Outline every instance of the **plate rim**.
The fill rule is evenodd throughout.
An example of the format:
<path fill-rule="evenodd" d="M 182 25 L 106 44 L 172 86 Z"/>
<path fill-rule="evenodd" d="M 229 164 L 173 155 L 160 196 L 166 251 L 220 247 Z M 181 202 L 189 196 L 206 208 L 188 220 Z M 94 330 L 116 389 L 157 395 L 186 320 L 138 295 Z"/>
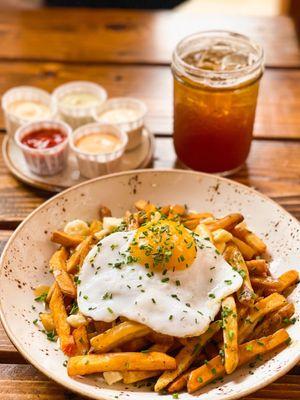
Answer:
<path fill-rule="evenodd" d="M 89 179 L 69 187 L 65 187 L 58 185 L 53 184 L 40 181 L 36 181 L 23 173 L 20 169 L 15 166 L 10 157 L 9 148 L 10 140 L 15 140 L 5 133 L 2 145 L 2 155 L 6 166 L 13 176 L 23 183 L 35 188 L 45 191 L 49 193 L 60 193 L 63 191 L 76 186 L 89 180 Z M 141 163 L 137 166 L 135 170 L 141 170 L 146 168 L 150 163 L 153 157 L 155 149 L 155 137 L 153 133 L 145 125 L 144 130 L 148 133 L 149 149 L 147 155 Z M 128 149 L 128 153 L 134 151 L 135 149 Z M 118 173 L 123 173 L 128 171 L 119 171 Z M 103 177 L 101 176 L 92 179 L 97 179 Z"/>
<path fill-rule="evenodd" d="M 274 200 L 253 188 L 231 179 L 207 173 L 188 170 L 164 168 L 157 169 L 149 168 L 148 169 L 132 170 L 114 173 L 85 181 L 64 190 L 45 201 L 28 215 L 20 224 L 13 233 L 7 242 L 0 257 L 0 269 L 3 265 L 3 259 L 11 244 L 20 231 L 27 222 L 30 219 L 38 212 L 59 197 L 72 190 L 76 190 L 80 187 L 90 184 L 94 182 L 109 179 L 120 176 L 143 174 L 176 173 L 193 175 L 200 177 L 202 176 L 215 179 L 227 183 L 232 183 L 257 195 L 267 201 L 272 203 L 297 224 L 300 226 L 300 222 L 292 215 Z M 69 385 L 60 378 L 55 376 L 31 357 L 31 355 L 25 351 L 19 343 L 18 339 L 7 325 L 2 303 L 0 299 L 0 317 L 2 325 L 7 335 L 14 345 L 24 358 L 38 370 L 57 383 L 67 389 L 77 394 L 82 395 L 99 400 L 110 400 L 112 397 L 103 396 L 91 397 L 88 388 L 79 388 Z M 242 396 L 246 396 L 259 390 L 265 387 L 289 372 L 300 360 L 300 350 L 296 357 L 281 369 L 264 381 L 258 384 L 255 388 L 251 387 L 238 393 L 233 393 L 226 399 L 231 400 L 239 399 Z M 296 348 L 300 349 L 299 342 Z"/>

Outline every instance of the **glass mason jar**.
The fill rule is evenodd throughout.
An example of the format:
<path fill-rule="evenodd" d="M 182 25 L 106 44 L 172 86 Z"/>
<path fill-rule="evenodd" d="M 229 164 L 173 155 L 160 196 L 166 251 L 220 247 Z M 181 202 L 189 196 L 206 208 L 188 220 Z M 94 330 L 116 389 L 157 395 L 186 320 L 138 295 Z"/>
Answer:
<path fill-rule="evenodd" d="M 244 163 L 248 155 L 251 143 L 259 85 L 263 72 L 263 51 L 261 47 L 243 35 L 225 31 L 208 31 L 194 34 L 183 39 L 177 46 L 173 54 L 172 69 L 174 80 L 174 143 L 176 154 L 183 165 L 194 170 L 227 175 L 237 171 Z"/>

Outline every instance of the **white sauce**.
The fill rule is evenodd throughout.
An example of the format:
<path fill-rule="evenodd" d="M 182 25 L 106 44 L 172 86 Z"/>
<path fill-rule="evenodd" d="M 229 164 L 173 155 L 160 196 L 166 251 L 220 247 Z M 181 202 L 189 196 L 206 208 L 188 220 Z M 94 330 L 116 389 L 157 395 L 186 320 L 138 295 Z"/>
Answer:
<path fill-rule="evenodd" d="M 100 105 L 102 102 L 97 96 L 92 93 L 84 92 L 72 92 L 74 93 L 69 93 L 63 96 L 59 101 L 61 105 L 69 107 L 80 108 L 95 106 Z"/>
<path fill-rule="evenodd" d="M 43 103 L 31 101 L 27 101 L 16 101 L 11 103 L 8 107 L 8 112 L 13 115 L 21 119 L 30 121 L 34 121 L 51 118 L 51 111 L 49 107 Z"/>
<path fill-rule="evenodd" d="M 103 112 L 103 113 L 99 114 L 97 118 L 99 122 L 110 123 L 117 123 L 115 124 L 121 123 L 125 123 L 132 122 L 136 120 L 140 117 L 140 113 L 136 110 L 128 108 L 119 108 L 115 109 L 109 110 Z"/>

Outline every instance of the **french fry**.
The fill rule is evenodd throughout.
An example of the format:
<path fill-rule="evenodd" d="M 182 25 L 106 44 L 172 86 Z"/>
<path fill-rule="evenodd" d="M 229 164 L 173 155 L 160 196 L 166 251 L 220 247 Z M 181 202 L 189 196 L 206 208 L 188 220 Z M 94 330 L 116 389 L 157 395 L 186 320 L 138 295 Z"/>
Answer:
<path fill-rule="evenodd" d="M 68 257 L 68 253 L 66 249 L 63 247 L 62 247 L 54 253 L 51 257 L 49 262 L 49 266 L 51 271 L 58 270 L 65 270 L 66 272 L 66 262 Z"/>
<path fill-rule="evenodd" d="M 227 374 L 231 374 L 237 367 L 238 363 L 238 334 L 237 313 L 235 301 L 233 296 L 230 296 L 222 301 L 222 314 L 223 328 L 224 350 L 225 366 L 225 370 Z"/>
<path fill-rule="evenodd" d="M 186 387 L 190 372 L 196 367 L 192 368 L 185 372 L 174 380 L 168 387 L 167 389 L 168 393 L 175 393 L 180 391 Z M 196 361 L 200 363 L 198 364 L 201 365 L 205 362 L 207 358 L 203 352 L 201 355 L 200 353 Z M 205 350 L 206 349 L 208 344 L 212 342 L 208 342 L 205 346 Z M 217 353 L 215 356 L 218 355 Z"/>
<path fill-rule="evenodd" d="M 50 287 L 48 293 L 47 292 L 46 302 L 49 304 L 53 293 L 56 285 L 56 284 L 55 280 Z"/>
<path fill-rule="evenodd" d="M 152 330 L 144 325 L 131 321 L 126 321 L 98 335 L 91 339 L 91 345 L 95 351 L 103 353 L 107 352 L 116 347 L 121 346 L 130 341 L 136 338 L 142 337 L 146 335 Z"/>
<path fill-rule="evenodd" d="M 285 329 L 282 329 L 269 336 L 260 338 L 259 340 L 253 340 L 239 346 L 239 360 L 238 367 L 250 361 L 258 355 L 266 353 L 283 344 L 287 344 L 289 340 L 289 336 Z M 221 376 L 225 373 L 225 366 L 223 365 L 221 356 L 217 356 L 206 364 L 192 371 L 189 376 L 187 384 L 188 392 L 192 393 L 201 388 L 215 379 Z"/>
<path fill-rule="evenodd" d="M 200 221 L 208 218 L 212 218 L 213 216 L 213 214 L 208 212 L 206 213 L 196 213 L 192 212 L 188 214 L 187 213 L 184 217 L 184 220 L 189 220 L 198 219 Z"/>
<path fill-rule="evenodd" d="M 93 220 L 90 225 L 90 233 L 93 234 L 100 231 L 101 229 L 102 231 L 103 226 L 102 222 L 99 220 Z"/>
<path fill-rule="evenodd" d="M 208 226 L 211 231 L 214 231 L 218 229 L 224 229 L 229 231 L 231 230 L 238 224 L 244 220 L 244 218 L 241 214 L 237 213 L 233 214 L 230 214 L 209 224 L 208 225 Z"/>
<path fill-rule="evenodd" d="M 199 223 L 195 229 L 195 233 L 197 233 L 201 238 L 205 240 L 210 240 L 213 244 L 213 237 L 211 232 L 205 224 L 201 223 L 200 224 Z"/>
<path fill-rule="evenodd" d="M 91 243 L 92 243 L 92 236 L 88 236 L 82 241 L 71 256 L 67 261 L 67 272 L 72 273 L 74 273 L 81 268 L 83 262 L 89 251 Z"/>
<path fill-rule="evenodd" d="M 84 239 L 84 237 L 83 236 L 75 235 L 69 235 L 62 231 L 55 231 L 52 233 L 51 240 L 51 241 L 61 245 L 65 247 L 75 247 L 79 245 Z"/>
<path fill-rule="evenodd" d="M 284 291 L 295 284 L 299 281 L 299 275 L 298 271 L 294 270 L 289 270 L 281 275 L 278 279 L 281 285 L 280 292 L 282 292 Z"/>
<path fill-rule="evenodd" d="M 63 246 L 62 248 L 56 251 L 52 256 L 49 262 L 50 268 L 53 272 L 54 277 L 62 292 L 66 295 L 75 298 L 77 293 L 73 280 L 70 276 L 66 271 L 66 261 L 69 254 Z"/>
<path fill-rule="evenodd" d="M 167 390 L 169 394 L 170 393 L 176 393 L 180 391 L 186 387 L 189 376 L 191 371 L 189 370 L 178 377 L 171 383 Z"/>
<path fill-rule="evenodd" d="M 123 381 L 125 384 L 129 384 L 137 382 L 146 379 L 157 376 L 161 374 L 161 371 L 125 371 L 122 373 L 123 377 Z M 172 344 L 154 344 L 154 345 L 150 347 L 147 351 L 154 352 L 158 352 L 165 353 L 170 349 L 171 345 Z"/>
<path fill-rule="evenodd" d="M 269 274 L 269 270 L 267 262 L 263 259 L 258 259 L 254 260 L 246 261 L 246 264 L 250 275 L 261 276 L 267 277 Z"/>
<path fill-rule="evenodd" d="M 108 371 L 128 371 L 132 370 L 137 371 L 144 371 L 167 370 L 176 368 L 176 362 L 174 358 L 160 352 L 156 352 L 140 353 L 132 352 L 130 353 L 126 352 L 124 353 L 91 354 L 82 356 L 76 356 L 69 359 L 67 371 L 70 376 L 79 375 L 84 375 Z"/>
<path fill-rule="evenodd" d="M 139 211 L 143 211 L 147 209 L 146 208 L 148 204 L 149 203 L 145 200 L 142 199 L 137 201 L 134 204 L 135 208 Z"/>
<path fill-rule="evenodd" d="M 199 219 L 191 219 L 183 221 L 183 225 L 187 228 L 193 231 L 195 230 L 199 223 Z"/>
<path fill-rule="evenodd" d="M 248 270 L 242 255 L 238 248 L 234 245 L 229 244 L 226 249 L 224 253 L 224 257 L 227 262 L 236 270 L 240 273 L 243 278 L 243 283 L 241 287 L 237 292 L 237 297 L 240 303 L 249 307 L 253 304 L 256 297 L 255 293 L 252 287 Z"/>
<path fill-rule="evenodd" d="M 285 297 L 277 293 L 273 293 L 267 297 L 257 302 L 246 318 L 242 322 L 239 328 L 239 332 L 238 337 L 239 343 L 243 343 L 250 335 L 259 321 L 266 315 L 273 311 L 277 310 L 285 304 L 287 303 Z"/>
<path fill-rule="evenodd" d="M 176 204 L 176 205 L 171 206 L 171 208 L 170 208 L 172 212 L 181 216 L 183 216 L 186 212 L 186 207 L 183 205 Z"/>
<path fill-rule="evenodd" d="M 159 378 L 154 387 L 154 389 L 157 393 L 163 389 L 177 378 L 181 374 L 188 369 L 193 362 L 199 354 L 200 351 L 205 345 L 220 328 L 220 324 L 217 322 L 213 322 L 210 326 L 207 331 L 198 337 L 194 338 L 187 339 L 187 345 L 181 349 L 175 358 L 177 366 L 175 370 L 171 371 L 165 371 Z"/>
<path fill-rule="evenodd" d="M 56 284 L 51 298 L 49 306 L 52 313 L 53 318 L 56 331 L 59 337 L 60 341 L 61 348 L 64 353 L 69 356 L 73 355 L 76 349 L 74 338 L 71 334 L 70 326 L 67 322 L 67 315 L 64 304 L 63 296 L 61 291 L 58 285 Z"/>
<path fill-rule="evenodd" d="M 251 247 L 246 243 L 240 239 L 236 237 L 235 238 L 233 235 L 232 240 L 234 243 L 238 248 L 242 254 L 245 260 L 250 260 L 254 257 L 255 253 L 255 252 L 252 247 Z"/>
<path fill-rule="evenodd" d="M 276 280 L 269 276 L 267 277 L 258 277 L 252 276 L 251 278 L 251 282 L 252 286 L 256 289 L 262 289 L 263 293 L 266 290 L 272 292 L 277 291 L 275 292 L 280 292 L 282 287 L 281 281 L 277 280 Z"/>
<path fill-rule="evenodd" d="M 287 303 L 277 310 L 270 314 L 266 316 L 262 322 L 255 328 L 249 339 L 257 339 L 263 336 L 266 336 L 272 334 L 276 331 L 284 327 L 288 326 L 291 322 L 291 318 L 295 312 L 295 308 L 293 304 Z"/>
<path fill-rule="evenodd" d="M 63 294 L 70 297 L 75 298 L 77 293 L 76 287 L 73 280 L 69 274 L 64 270 L 55 270 L 53 273 L 55 279 L 61 290 Z"/>
<path fill-rule="evenodd" d="M 216 248 L 220 254 L 224 254 L 222 253 L 224 252 L 226 247 L 226 243 L 224 242 L 218 242 L 214 244 Z"/>
<path fill-rule="evenodd" d="M 40 313 L 39 316 L 41 321 L 44 328 L 47 332 L 55 331 L 55 327 L 52 315 L 51 313 Z"/>
<path fill-rule="evenodd" d="M 89 340 L 87 332 L 86 326 L 81 326 L 73 330 L 73 336 L 75 341 L 76 347 L 76 354 L 79 355 L 84 355 L 88 353 L 90 346 Z"/>
<path fill-rule="evenodd" d="M 100 204 L 99 211 L 99 217 L 100 221 L 103 221 L 103 218 L 106 217 L 110 217 L 112 216 L 112 212 L 111 211 L 108 207 L 101 205 Z"/>
<path fill-rule="evenodd" d="M 244 241 L 250 246 L 254 249 L 257 254 L 261 254 L 265 252 L 266 250 L 266 246 L 264 242 L 257 236 L 252 232 L 243 224 L 238 224 L 233 230 L 233 234 L 239 238 L 240 239 Z"/>
<path fill-rule="evenodd" d="M 213 231 L 212 235 L 213 237 L 213 241 L 217 243 L 225 243 L 231 240 L 232 240 L 232 234 L 224 229 L 218 229 L 214 231 Z"/>

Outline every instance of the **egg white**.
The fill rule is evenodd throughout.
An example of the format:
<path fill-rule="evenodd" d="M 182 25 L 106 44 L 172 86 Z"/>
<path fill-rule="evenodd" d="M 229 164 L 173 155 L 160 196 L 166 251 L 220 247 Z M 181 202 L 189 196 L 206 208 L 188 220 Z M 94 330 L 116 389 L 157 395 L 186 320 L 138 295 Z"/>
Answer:
<path fill-rule="evenodd" d="M 96 320 L 110 322 L 121 316 L 144 324 L 156 331 L 161 333 L 178 337 L 196 336 L 206 331 L 210 322 L 214 320 L 220 308 L 221 300 L 239 289 L 242 284 L 242 278 L 224 259 L 217 251 L 213 244 L 195 235 L 197 246 L 197 254 L 192 264 L 187 269 L 179 271 L 168 271 L 164 276 L 162 272 L 153 273 L 137 262 L 127 263 L 129 254 L 127 250 L 134 237 L 136 230 L 128 232 L 119 232 L 113 233 L 103 239 L 90 251 L 85 260 L 79 275 L 78 296 L 77 300 L 80 312 Z"/>

